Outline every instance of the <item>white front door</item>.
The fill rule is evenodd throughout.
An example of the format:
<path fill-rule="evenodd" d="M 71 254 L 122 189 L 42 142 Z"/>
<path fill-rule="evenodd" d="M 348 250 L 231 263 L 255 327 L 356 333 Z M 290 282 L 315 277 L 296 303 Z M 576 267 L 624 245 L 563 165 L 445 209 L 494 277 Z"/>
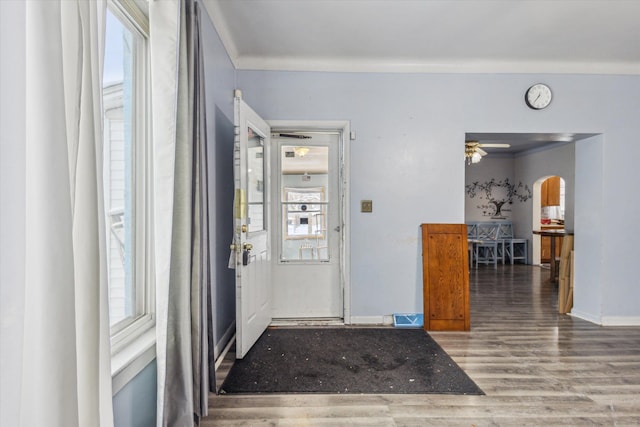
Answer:
<path fill-rule="evenodd" d="M 268 214 L 270 202 L 269 185 L 270 127 L 240 97 L 238 91 L 234 100 L 235 110 L 234 184 L 235 188 L 234 207 L 234 239 L 236 282 L 236 357 L 242 359 L 271 322 L 272 316 L 271 300 L 272 296 L 271 278 L 270 231 L 271 222 Z"/>
<path fill-rule="evenodd" d="M 273 319 L 343 319 L 343 288 L 341 280 L 341 239 L 343 226 L 341 218 L 341 192 L 340 183 L 342 135 L 339 131 L 286 131 L 272 130 L 273 162 L 273 201 L 272 216 L 277 223 L 273 225 L 274 258 L 273 267 Z"/>

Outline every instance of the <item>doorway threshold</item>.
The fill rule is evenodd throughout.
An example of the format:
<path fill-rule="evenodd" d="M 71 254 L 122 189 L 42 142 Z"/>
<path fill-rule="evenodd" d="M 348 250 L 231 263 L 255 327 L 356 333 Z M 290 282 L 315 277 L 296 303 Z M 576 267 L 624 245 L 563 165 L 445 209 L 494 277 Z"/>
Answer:
<path fill-rule="evenodd" d="M 271 320 L 270 326 L 274 327 L 293 326 L 344 326 L 344 320 L 341 318 L 275 318 Z"/>

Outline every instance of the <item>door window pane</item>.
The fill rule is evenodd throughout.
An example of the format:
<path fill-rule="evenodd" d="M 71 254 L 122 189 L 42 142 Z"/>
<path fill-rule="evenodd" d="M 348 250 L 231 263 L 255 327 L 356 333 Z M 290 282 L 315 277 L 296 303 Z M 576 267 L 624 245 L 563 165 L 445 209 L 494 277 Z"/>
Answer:
<path fill-rule="evenodd" d="M 281 146 L 281 213 L 282 219 L 281 260 L 285 261 L 302 260 L 329 261 L 328 236 L 328 161 L 329 147 L 323 146 Z"/>
<path fill-rule="evenodd" d="M 284 232 L 284 239 L 300 239 L 319 238 L 324 239 L 324 235 L 326 230 L 325 217 L 325 211 L 326 207 L 325 198 L 325 187 L 318 188 L 285 188 L 285 197 L 286 201 L 283 204 L 285 209 L 284 216 L 286 220 L 286 226 Z"/>
<path fill-rule="evenodd" d="M 248 214 L 248 231 L 253 232 L 265 230 L 264 205 L 264 140 L 250 128 L 248 129 L 247 174 L 248 187 L 247 192 Z"/>

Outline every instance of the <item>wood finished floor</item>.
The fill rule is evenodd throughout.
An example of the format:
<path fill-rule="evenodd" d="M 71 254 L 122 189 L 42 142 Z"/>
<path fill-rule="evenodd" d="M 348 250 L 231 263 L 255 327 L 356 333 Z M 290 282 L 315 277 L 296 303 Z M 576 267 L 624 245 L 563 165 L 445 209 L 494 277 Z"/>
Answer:
<path fill-rule="evenodd" d="M 550 426 L 640 426 L 640 327 L 602 327 L 565 315 L 557 315 L 557 287 L 546 282 L 548 270 L 522 265 L 472 269 L 470 280 L 471 308 L 471 333 L 430 333 L 486 394 L 485 396 L 429 395 L 210 395 L 208 417 L 200 424 L 205 427 L 264 426 Z M 220 371 L 224 375 L 230 364 L 223 364 Z"/>

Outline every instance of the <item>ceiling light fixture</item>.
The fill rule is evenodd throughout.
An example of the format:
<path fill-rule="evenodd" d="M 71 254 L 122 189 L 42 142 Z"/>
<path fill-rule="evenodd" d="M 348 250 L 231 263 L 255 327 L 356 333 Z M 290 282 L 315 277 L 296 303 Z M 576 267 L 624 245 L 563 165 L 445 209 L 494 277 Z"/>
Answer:
<path fill-rule="evenodd" d="M 473 163 L 479 163 L 482 157 L 488 154 L 487 152 L 482 149 L 482 147 L 495 148 L 500 148 L 505 149 L 510 147 L 510 144 L 504 143 L 482 143 L 478 141 L 465 141 L 465 158 L 468 165 L 470 165 Z"/>
<path fill-rule="evenodd" d="M 479 163 L 482 157 L 481 154 L 472 147 L 467 146 L 465 149 L 465 158 L 467 162 L 467 165 L 476 164 L 474 163 Z"/>
<path fill-rule="evenodd" d="M 311 150 L 307 147 L 296 147 L 295 146 L 294 151 L 297 157 L 303 157 Z"/>

